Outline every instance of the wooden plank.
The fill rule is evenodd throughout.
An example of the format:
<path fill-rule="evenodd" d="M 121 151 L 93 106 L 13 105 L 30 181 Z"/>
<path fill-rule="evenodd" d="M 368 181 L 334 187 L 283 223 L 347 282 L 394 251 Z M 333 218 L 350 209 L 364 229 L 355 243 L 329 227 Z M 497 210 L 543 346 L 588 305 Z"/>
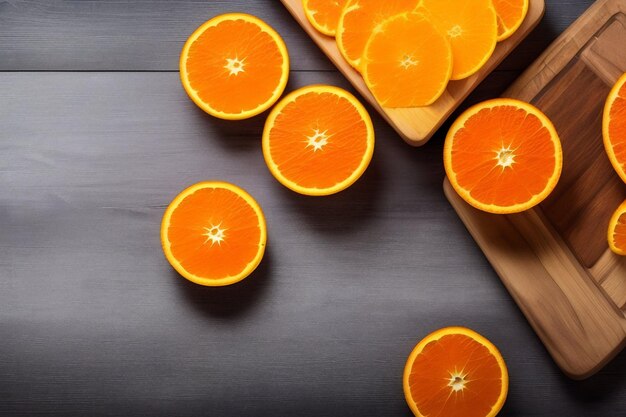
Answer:
<path fill-rule="evenodd" d="M 398 383 L 404 361 L 414 344 L 433 329 L 454 324 L 469 326 L 489 337 L 505 354 L 510 371 L 522 381 L 537 379 L 556 387 L 563 383 L 548 364 L 544 351 L 441 194 L 441 147 L 434 144 L 417 152 L 403 144 L 375 113 L 377 146 L 371 167 L 351 189 L 323 200 L 301 197 L 283 188 L 268 172 L 259 146 L 264 116 L 236 123 L 216 120 L 197 109 L 185 94 L 175 73 L 0 73 L 0 276 L 0 416 L 58 415 L 63 417 L 120 415 L 215 416 L 270 415 L 299 417 L 355 414 L 368 417 L 404 414 L 408 411 Z M 257 272 L 239 285 L 218 290 L 191 285 L 173 272 L 162 255 L 157 232 L 165 206 L 184 186 L 204 179 L 223 179 L 243 186 L 259 201 L 267 217 L 269 232 L 267 257 Z M 293 73 L 291 88 L 321 81 L 349 88 L 340 73 Z M 555 402 L 568 411 L 566 388 L 540 400 L 537 406 L 549 413 Z M 514 390 L 509 400 L 513 407 L 526 401 L 525 391 Z M 605 412 L 624 403 L 620 398 L 597 407 Z"/>
<path fill-rule="evenodd" d="M 626 197 L 626 187 L 613 171 L 603 150 L 601 131 L 601 116 L 605 99 L 612 84 L 626 68 L 626 54 L 621 46 L 626 44 L 626 0 L 599 0 L 538 59 L 504 95 L 534 103 L 553 120 L 563 144 L 564 154 L 564 167 L 561 181 L 551 196 L 537 208 L 522 214 L 506 216 L 488 216 L 472 208 L 455 194 L 446 179 L 445 188 L 447 196 L 561 369 L 572 378 L 585 378 L 596 372 L 617 354 L 626 344 L 626 319 L 623 310 L 626 298 L 626 265 L 607 249 L 606 230 L 611 213 Z"/>
<path fill-rule="evenodd" d="M 463 80 L 450 82 L 446 91 L 435 103 L 427 107 L 403 108 L 390 108 L 381 106 L 370 91 L 360 73 L 345 60 L 338 48 L 334 38 L 323 35 L 312 26 L 305 15 L 301 0 L 281 0 L 297 21 L 321 49 L 359 92 L 387 121 L 410 146 L 421 146 L 425 144 L 461 103 L 487 75 L 497 67 L 502 61 L 536 26 L 542 18 L 545 8 L 544 0 L 531 0 L 527 17 L 515 34 L 505 41 L 498 44 L 493 54 L 481 70 L 472 76 Z"/>
<path fill-rule="evenodd" d="M 53 0 L 3 0 L 0 4 L 0 71 L 25 70 L 37 71 L 50 70 L 97 70 L 174 71 L 178 69 L 178 57 L 185 39 L 197 26 L 214 15 L 228 11 L 240 11 L 254 14 L 268 21 L 285 39 L 291 55 L 293 69 L 307 71 L 317 70 L 322 71 L 334 70 L 334 67 L 300 29 L 279 2 L 272 0 L 214 0 L 208 1 L 186 0 L 167 1 L 97 0 L 75 1 Z M 557 2 L 549 2 L 545 19 L 536 32 L 532 34 L 500 68 L 506 70 L 521 71 L 594 0 L 561 0 Z"/>

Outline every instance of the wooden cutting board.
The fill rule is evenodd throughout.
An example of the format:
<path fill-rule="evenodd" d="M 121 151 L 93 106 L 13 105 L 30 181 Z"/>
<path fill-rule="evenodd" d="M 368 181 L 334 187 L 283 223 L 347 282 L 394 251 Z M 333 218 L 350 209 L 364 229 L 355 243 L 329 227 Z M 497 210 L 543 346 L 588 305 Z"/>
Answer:
<path fill-rule="evenodd" d="M 380 106 L 369 90 L 359 72 L 350 66 L 338 49 L 334 38 L 326 36 L 317 31 L 308 21 L 305 15 L 301 0 L 281 0 L 286 7 L 308 34 L 361 94 L 365 98 L 369 101 L 400 135 L 409 144 L 415 146 L 424 145 L 451 114 L 491 71 L 530 33 L 539 22 L 544 14 L 545 6 L 544 0 L 530 0 L 528 15 L 522 25 L 512 37 L 498 44 L 494 53 L 490 59 L 480 71 L 467 79 L 450 82 L 447 90 L 440 99 L 431 106 L 418 108 L 384 108 Z"/>
<path fill-rule="evenodd" d="M 606 236 L 609 220 L 613 212 L 626 197 L 626 186 L 614 171 L 604 151 L 601 130 L 601 120 L 604 102 L 612 85 L 626 69 L 626 0 L 598 0 L 567 30 L 538 59 L 504 95 L 534 104 L 549 116 L 558 130 L 564 150 L 564 169 L 559 183 L 553 194 L 537 208 L 518 215 L 491 215 L 474 209 L 460 199 L 446 179 L 444 186 L 446 195 L 515 300 L 561 369 L 572 378 L 580 379 L 592 375 L 612 359 L 626 345 L 626 258 L 615 255 L 609 250 Z"/>

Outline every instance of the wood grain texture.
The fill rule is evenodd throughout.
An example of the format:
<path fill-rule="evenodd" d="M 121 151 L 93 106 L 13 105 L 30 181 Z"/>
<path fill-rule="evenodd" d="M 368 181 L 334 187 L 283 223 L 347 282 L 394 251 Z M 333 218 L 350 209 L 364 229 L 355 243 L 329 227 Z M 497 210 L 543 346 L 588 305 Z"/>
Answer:
<path fill-rule="evenodd" d="M 293 21 L 286 9 L 276 0 L 140 0 L 0 0 L 0 71 L 102 71 L 106 70 L 125 71 L 178 71 L 178 58 L 184 42 L 191 32 L 202 23 L 217 14 L 235 11 L 243 11 L 257 15 L 276 28 L 286 41 L 292 60 L 292 69 L 299 71 L 327 71 L 336 69 Z M 500 69 L 508 71 L 521 71 L 537 57 L 549 43 L 591 4 L 593 0 L 547 0 L 547 10 L 545 18 L 537 29 L 512 56 L 501 65 Z"/>
<path fill-rule="evenodd" d="M 537 208 L 523 214 L 507 216 L 488 216 L 472 208 L 461 200 L 446 181 L 444 191 L 557 363 L 572 378 L 587 378 L 605 365 L 626 345 L 626 318 L 623 310 L 626 298 L 626 263 L 608 250 L 606 231 L 612 212 L 626 197 L 626 187 L 613 170 L 604 151 L 602 140 L 601 118 L 605 100 L 612 85 L 626 69 L 626 36 L 626 0 L 602 0 L 597 2 L 538 59 L 504 96 L 530 101 L 545 112 L 555 124 L 563 145 L 564 167 L 560 182 L 550 197 Z"/>
<path fill-rule="evenodd" d="M 493 54 L 480 71 L 464 80 L 450 82 L 444 93 L 432 106 L 408 108 L 390 108 L 381 106 L 370 91 L 360 73 L 349 64 L 343 57 L 337 46 L 335 39 L 324 35 L 315 29 L 307 19 L 301 0 L 280 0 L 312 39 L 359 92 L 385 119 L 407 143 L 413 146 L 423 146 L 434 134 L 461 103 L 487 75 L 497 67 L 506 57 L 537 25 L 543 16 L 545 9 L 544 0 L 531 0 L 526 18 L 518 30 L 511 37 L 497 45 Z"/>

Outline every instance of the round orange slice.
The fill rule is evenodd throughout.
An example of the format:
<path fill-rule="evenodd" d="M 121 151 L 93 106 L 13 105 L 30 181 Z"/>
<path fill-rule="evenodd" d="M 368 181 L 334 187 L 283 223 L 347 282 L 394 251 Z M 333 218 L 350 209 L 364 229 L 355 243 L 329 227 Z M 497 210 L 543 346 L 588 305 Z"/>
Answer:
<path fill-rule="evenodd" d="M 414 11 L 420 0 L 348 0 L 340 18 L 336 36 L 338 47 L 345 59 L 356 69 L 360 71 L 361 59 L 365 50 L 366 45 L 370 36 L 378 29 L 379 25 L 387 19 L 398 14 Z"/>
<path fill-rule="evenodd" d="M 497 38 L 498 42 L 505 40 L 514 34 L 519 28 L 523 22 L 528 12 L 529 6 L 529 0 L 492 0 L 497 14 L 498 33 Z"/>
<path fill-rule="evenodd" d="M 479 334 L 469 329 L 460 327 L 448 327 L 432 333 L 419 342 L 408 358 L 404 371 L 403 384 L 406 401 L 415 416 L 420 417 L 436 416 L 455 417 L 495 417 L 504 405 L 508 391 L 508 371 L 500 352 L 491 342 Z"/>
<path fill-rule="evenodd" d="M 444 147 L 444 166 L 451 185 L 462 198 L 471 205 L 483 211 L 502 214 L 517 213 L 531 208 L 543 201 L 552 191 L 558 182 L 562 169 L 562 149 L 559 137 L 551 121 L 537 108 L 527 103 L 511 99 L 495 99 L 478 104 L 464 112 L 453 124 L 448 133 Z"/>
<path fill-rule="evenodd" d="M 619 207 L 613 215 L 609 224 L 608 237 L 609 246 L 613 252 L 619 255 L 626 256 L 626 200 Z"/>
<path fill-rule="evenodd" d="M 362 61 L 363 76 L 370 90 L 383 107 L 409 107 L 428 106 L 437 100 L 445 91 L 452 72 L 453 57 L 449 42 L 424 15 L 416 13 L 404 13 L 391 18 L 381 23 L 368 41 Z"/>
<path fill-rule="evenodd" d="M 613 166 L 623 181 L 626 182 L 626 72 L 619 79 L 612 89 L 607 99 L 603 116 L 603 134 L 605 149 Z"/>
<path fill-rule="evenodd" d="M 496 13 L 491 0 L 422 0 L 420 9 L 430 18 L 435 25 L 448 39 L 452 47 L 453 59 L 453 68 L 451 79 L 456 80 L 467 78 L 481 69 L 491 56 L 496 47 L 497 31 L 497 22 Z"/>
<path fill-rule="evenodd" d="M 312 25 L 320 32 L 329 36 L 335 36 L 340 17 L 344 7 L 348 0 L 302 0 L 304 10 L 307 18 Z"/>
<path fill-rule="evenodd" d="M 374 149 L 374 132 L 372 122 L 365 108 L 353 95 L 342 89 L 333 86 L 317 85 L 302 88 L 293 92 L 280 101 L 271 112 L 265 125 L 262 142 L 263 152 L 269 170 L 278 181 L 291 190 L 304 195 L 321 196 L 337 193 L 347 188 L 359 179 L 370 163 Z"/>
<path fill-rule="evenodd" d="M 165 256 L 174 269 L 190 281 L 204 286 L 225 286 L 241 281 L 253 272 L 259 264 L 264 254 L 266 243 L 266 222 L 261 209 L 256 201 L 246 192 L 237 186 L 223 182 L 202 182 L 187 188 L 175 198 L 165 211 L 161 227 L 161 241 Z"/>
<path fill-rule="evenodd" d="M 280 36 L 267 24 L 254 16 L 238 13 L 219 15 L 201 25 L 189 38 L 185 44 L 180 57 L 180 75 L 183 86 L 190 97 L 200 108 L 211 115 L 222 119 L 237 120 L 249 118 L 259 114 L 271 107 L 281 96 L 286 86 L 289 74 L 289 59 L 286 47 Z"/>

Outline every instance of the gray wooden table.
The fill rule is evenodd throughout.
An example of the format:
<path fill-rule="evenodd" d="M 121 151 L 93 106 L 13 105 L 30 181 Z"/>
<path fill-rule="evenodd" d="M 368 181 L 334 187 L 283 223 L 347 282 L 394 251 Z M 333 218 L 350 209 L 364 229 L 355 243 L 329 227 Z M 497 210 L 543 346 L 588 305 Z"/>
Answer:
<path fill-rule="evenodd" d="M 442 139 L 447 126 L 423 149 L 411 149 L 375 114 L 377 146 L 371 167 L 356 185 L 340 195 L 322 199 L 299 197 L 280 186 L 266 170 L 259 142 L 264 117 L 237 123 L 217 121 L 198 110 L 185 95 L 178 78 L 177 61 L 184 40 L 202 21 L 226 11 L 246 11 L 267 20 L 285 37 L 293 62 L 289 90 L 314 82 L 350 87 L 277 1 L 119 1 L 0 0 L 0 416 L 56 415 L 61 416 L 150 415 L 177 416 L 409 416 L 400 385 L 403 365 L 414 344 L 432 330 L 449 325 L 464 325 L 479 331 L 499 346 L 510 369 L 511 387 L 502 416 L 626 416 L 626 354 L 621 355 L 594 378 L 579 383 L 569 380 L 559 371 L 442 194 Z M 166 204 L 186 185 L 209 178 L 235 182 L 250 191 L 264 207 L 270 231 L 266 258 L 253 276 L 232 288 L 210 289 L 192 285 L 173 272 L 161 253 L 158 227 Z M 467 102 L 498 95 L 565 28 L 591 4 L 590 0 L 547 0 L 547 16 L 537 29 Z"/>

